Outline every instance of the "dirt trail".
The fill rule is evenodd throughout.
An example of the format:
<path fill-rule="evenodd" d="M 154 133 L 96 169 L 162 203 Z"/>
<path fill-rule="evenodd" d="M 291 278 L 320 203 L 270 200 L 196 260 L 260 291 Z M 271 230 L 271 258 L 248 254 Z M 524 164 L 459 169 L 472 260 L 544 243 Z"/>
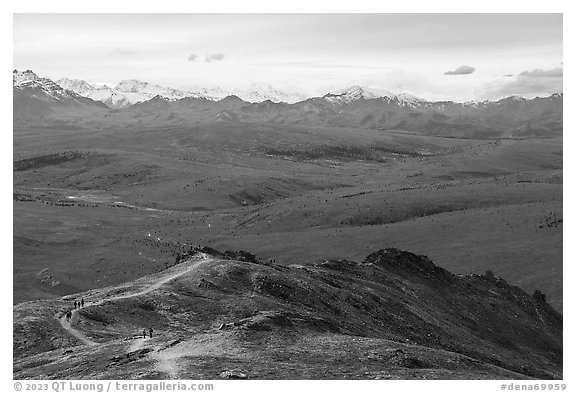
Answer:
<path fill-rule="evenodd" d="M 91 302 L 90 306 L 100 305 L 106 302 L 140 296 L 151 292 L 159 288 L 178 277 L 188 273 L 196 269 L 200 265 L 212 259 L 210 255 L 201 253 L 202 259 L 195 261 L 178 265 L 180 267 L 185 264 L 187 264 L 186 268 L 182 270 L 179 269 L 171 274 L 162 277 L 151 285 L 140 291 L 131 293 L 114 296 L 102 299 L 97 302 Z M 59 318 L 60 325 L 73 336 L 86 345 L 95 345 L 99 344 L 72 326 L 72 323 L 77 315 L 77 310 L 72 310 L 72 317 L 69 322 L 66 318 L 66 313 Z"/>
<path fill-rule="evenodd" d="M 156 370 L 168 374 L 170 379 L 178 379 L 187 378 L 189 375 L 182 375 L 181 367 L 178 363 L 181 358 L 191 357 L 208 356 L 216 357 L 221 356 L 232 356 L 238 358 L 250 358 L 252 355 L 237 347 L 230 343 L 225 333 L 216 335 L 208 334 L 196 336 L 189 340 L 183 341 L 175 345 L 168 348 L 164 347 L 156 350 L 151 356 L 156 362 Z"/>
<path fill-rule="evenodd" d="M 96 345 L 97 343 L 89 338 L 85 335 L 79 331 L 73 328 L 70 321 L 74 321 L 74 317 L 76 316 L 76 310 L 72 310 L 72 317 L 69 322 L 66 318 L 66 314 L 59 318 L 59 321 L 62 327 L 66 330 L 72 335 L 84 344 L 87 345 Z"/>
<path fill-rule="evenodd" d="M 173 356 L 165 351 L 158 351 L 158 350 L 153 353 L 151 357 L 156 361 L 156 370 L 165 373 L 169 375 L 169 379 L 178 379 L 178 368 L 176 362 L 177 357 Z"/>
<path fill-rule="evenodd" d="M 133 341 L 128 349 L 128 353 L 137 351 L 138 350 L 139 350 L 143 347 L 145 343 L 145 339 L 143 337 L 141 338 L 134 338 Z"/>

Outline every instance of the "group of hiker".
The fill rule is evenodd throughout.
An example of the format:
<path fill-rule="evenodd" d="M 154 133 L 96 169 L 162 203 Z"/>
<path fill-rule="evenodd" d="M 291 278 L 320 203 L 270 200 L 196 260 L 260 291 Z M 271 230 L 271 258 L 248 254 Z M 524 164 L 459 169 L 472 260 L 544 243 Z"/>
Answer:
<path fill-rule="evenodd" d="M 84 307 L 85 302 L 83 297 L 79 300 L 75 300 L 74 303 L 74 310 Z M 149 328 L 147 331 L 147 329 L 143 329 L 143 338 L 147 338 L 147 334 L 149 338 L 153 338 L 153 334 L 154 332 L 153 328 Z M 72 317 L 72 310 L 68 310 L 65 315 L 67 320 L 70 321 Z"/>
<path fill-rule="evenodd" d="M 74 310 L 78 309 L 85 306 L 84 305 L 85 303 L 84 298 L 81 298 L 81 300 L 75 300 L 74 303 Z M 72 318 L 72 310 L 68 310 L 66 314 L 66 319 L 69 320 Z"/>

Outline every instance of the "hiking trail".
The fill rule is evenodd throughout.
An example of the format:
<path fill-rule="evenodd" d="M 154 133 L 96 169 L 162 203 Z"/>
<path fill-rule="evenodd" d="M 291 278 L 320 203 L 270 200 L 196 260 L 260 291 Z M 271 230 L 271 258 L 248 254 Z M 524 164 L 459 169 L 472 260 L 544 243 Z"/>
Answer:
<path fill-rule="evenodd" d="M 158 289 L 167 283 L 194 270 L 200 265 L 213 259 L 210 255 L 201 252 L 202 259 L 198 260 L 190 260 L 180 264 L 175 267 L 176 271 L 171 274 L 162 277 L 156 281 L 151 285 L 146 286 L 145 289 L 136 292 L 114 296 L 102 299 L 96 302 L 92 302 L 87 307 L 100 305 L 106 302 L 135 297 L 144 295 Z M 75 328 L 72 324 L 74 321 L 78 319 L 78 313 L 79 309 L 72 310 L 72 317 L 70 321 L 66 320 L 66 312 L 58 318 L 60 325 L 73 336 L 84 344 L 87 345 L 97 345 L 98 343 Z M 186 265 L 183 269 L 181 265 Z"/>

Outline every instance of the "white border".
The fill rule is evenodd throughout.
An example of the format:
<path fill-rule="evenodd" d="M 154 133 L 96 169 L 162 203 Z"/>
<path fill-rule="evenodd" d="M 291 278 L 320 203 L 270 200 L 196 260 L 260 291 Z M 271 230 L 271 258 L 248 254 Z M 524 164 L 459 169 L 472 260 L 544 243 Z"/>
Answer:
<path fill-rule="evenodd" d="M 62 1 L 23 0 L 2 5 L 2 57 L 3 91 L 2 98 L 3 126 L 1 131 L 2 163 L 1 167 L 3 219 L 1 242 L 3 256 L 1 266 L 3 310 L 8 313 L 12 306 L 12 263 L 12 202 L 12 101 L 8 93 L 9 76 L 13 67 L 8 54 L 12 51 L 13 25 L 12 13 L 71 13 L 132 13 L 136 12 L 155 13 L 217 12 L 244 13 L 290 12 L 299 13 L 323 12 L 356 13 L 362 12 L 409 13 L 415 11 L 423 13 L 483 12 L 494 13 L 564 13 L 564 67 L 567 71 L 564 75 L 565 108 L 569 108 L 564 119 L 564 200 L 569 202 L 564 206 L 564 276 L 564 303 L 565 333 L 564 350 L 565 354 L 564 377 L 569 390 L 576 389 L 571 356 L 574 348 L 574 339 L 570 333 L 575 331 L 571 301 L 574 297 L 574 287 L 567 285 L 574 276 L 574 269 L 571 262 L 574 214 L 571 202 L 574 194 L 574 151 L 574 127 L 572 90 L 573 85 L 574 43 L 576 19 L 571 1 L 518 1 L 486 0 L 479 2 L 467 2 L 452 0 L 416 0 L 390 3 L 364 0 L 331 2 L 325 1 L 293 0 L 286 2 L 275 2 L 260 0 L 214 0 L 207 2 L 181 1 L 168 0 L 158 1 L 136 1 L 100 0 L 87 2 L 66 0 Z M 267 391 L 271 389 L 283 391 L 301 390 L 312 391 L 334 390 L 338 392 L 354 390 L 381 392 L 417 389 L 435 392 L 487 392 L 499 390 L 500 383 L 496 381 L 287 381 L 244 381 L 236 383 L 216 381 L 217 391 Z M 2 350 L 1 386 L 8 391 L 13 391 L 12 376 L 12 324 L 7 320 L 1 324 Z"/>

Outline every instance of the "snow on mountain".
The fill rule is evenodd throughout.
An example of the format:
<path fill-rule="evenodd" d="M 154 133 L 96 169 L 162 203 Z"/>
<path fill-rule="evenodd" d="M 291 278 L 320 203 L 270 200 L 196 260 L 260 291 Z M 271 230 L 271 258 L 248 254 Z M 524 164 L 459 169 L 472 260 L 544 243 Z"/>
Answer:
<path fill-rule="evenodd" d="M 195 86 L 188 89 L 188 91 L 196 94 L 201 97 L 205 98 L 212 101 L 217 101 L 234 94 L 230 91 L 219 87 L 208 88 L 204 87 Z"/>
<path fill-rule="evenodd" d="M 160 96 L 167 99 L 172 100 L 180 99 L 188 97 L 200 98 L 197 94 L 189 91 L 184 91 L 169 87 L 165 87 L 136 80 L 125 80 L 116 85 L 114 89 L 115 91 L 127 94 L 134 94 L 139 97 L 140 96 L 148 97 L 148 99 L 156 96 Z"/>
<path fill-rule="evenodd" d="M 275 88 L 270 85 L 256 84 L 252 84 L 248 89 L 236 91 L 233 93 L 245 101 L 255 103 L 261 102 L 269 100 L 276 103 L 282 102 L 291 104 L 305 100 L 309 97 L 301 93 L 285 91 Z"/>
<path fill-rule="evenodd" d="M 298 92 L 282 90 L 266 84 L 253 84 L 244 89 L 224 89 L 220 87 L 204 87 L 196 86 L 180 89 L 158 85 L 133 79 L 123 81 L 113 86 L 86 82 L 82 80 L 64 78 L 57 81 L 59 85 L 84 97 L 103 102 L 110 107 L 117 108 L 127 107 L 136 103 L 147 101 L 157 96 L 169 101 L 178 100 L 184 98 L 194 98 L 218 101 L 230 96 L 235 96 L 246 102 L 259 103 L 268 100 L 277 103 L 287 103 L 292 104 L 306 100 L 311 96 Z M 479 108 L 487 106 L 490 101 L 471 101 L 460 103 L 450 101 L 440 102 L 432 102 L 407 93 L 395 93 L 385 90 L 355 85 L 350 87 L 330 92 L 321 98 L 336 105 L 345 105 L 360 100 L 376 100 L 385 104 L 390 104 L 410 108 L 424 108 L 433 107 L 438 110 L 454 106 L 466 108 Z M 31 71 L 14 73 L 14 84 L 34 83 L 39 78 Z M 521 97 L 509 97 L 500 101 L 505 102 L 526 100 Z"/>
<path fill-rule="evenodd" d="M 106 85 L 102 85 L 98 86 L 93 84 L 90 84 L 82 80 L 65 78 L 57 80 L 57 83 L 64 88 L 73 91 L 82 96 L 98 101 L 102 102 L 111 107 L 120 108 L 132 104 L 128 98 L 123 94 L 115 92 L 113 89 Z M 145 97 L 137 97 L 142 101 L 148 99 Z"/>
<path fill-rule="evenodd" d="M 65 89 L 48 78 L 40 77 L 30 70 L 24 71 L 13 70 L 13 125 L 20 127 L 42 127 L 56 125 L 66 125 L 75 124 L 80 119 L 84 119 L 94 115 L 99 115 L 109 110 L 101 103 L 82 96 L 71 90 Z"/>
<path fill-rule="evenodd" d="M 111 88 L 107 86 L 102 86 L 90 92 L 86 96 L 92 99 L 103 102 L 107 105 L 114 108 L 119 108 L 132 105 L 137 102 L 145 101 L 148 97 L 128 97 L 127 94 L 120 93 L 115 91 Z"/>
<path fill-rule="evenodd" d="M 96 88 L 83 80 L 63 78 L 56 81 L 56 83 L 66 90 L 70 90 L 75 92 L 78 94 L 85 95 Z"/>
<path fill-rule="evenodd" d="M 372 99 L 381 98 L 394 95 L 389 91 L 370 89 L 355 85 L 347 88 L 342 89 L 329 93 L 324 96 L 328 101 L 343 103 L 348 103 L 356 100 L 363 99 L 367 100 Z"/>
<path fill-rule="evenodd" d="M 39 78 L 35 73 L 30 70 L 22 71 L 14 70 L 13 73 L 13 87 L 16 87 L 21 86 L 27 84 L 35 83 L 39 82 L 42 78 Z"/>
<path fill-rule="evenodd" d="M 78 94 L 106 104 L 111 107 L 120 108 L 132 105 L 139 102 L 143 102 L 152 99 L 153 97 L 160 96 L 168 100 L 174 100 L 189 97 L 201 98 L 201 95 L 193 92 L 185 91 L 153 84 L 136 80 L 125 80 L 113 87 L 105 85 L 98 86 L 90 84 L 82 80 L 73 80 L 64 78 L 57 81 L 61 86 Z"/>
<path fill-rule="evenodd" d="M 80 95 L 70 90 L 64 88 L 47 78 L 40 77 L 30 70 L 23 71 L 13 70 L 13 89 L 17 91 L 26 89 L 27 88 L 36 88 L 41 90 L 48 96 L 58 100 L 65 99 L 77 100 L 80 96 Z"/>
<path fill-rule="evenodd" d="M 498 104 L 502 104 L 512 102 L 520 102 L 527 101 L 527 99 L 521 96 L 516 95 L 512 95 L 512 96 L 505 97 L 495 102 Z"/>
<path fill-rule="evenodd" d="M 229 96 L 236 96 L 244 101 L 252 103 L 258 103 L 269 100 L 276 103 L 284 102 L 285 103 L 294 103 L 302 101 L 310 97 L 301 93 L 282 90 L 276 88 L 270 85 L 262 84 L 251 84 L 248 88 L 242 89 L 240 88 L 227 90 L 219 87 L 208 88 L 195 86 L 188 89 L 193 92 L 209 100 L 218 101 Z"/>
<path fill-rule="evenodd" d="M 208 88 L 195 86 L 188 89 L 178 89 L 170 87 L 166 87 L 137 80 L 126 80 L 121 82 L 113 87 L 90 84 L 82 80 L 64 78 L 57 81 L 63 88 L 71 90 L 82 96 L 103 102 L 112 107 L 123 107 L 146 101 L 154 97 L 159 96 L 168 100 L 176 100 L 190 97 L 218 101 L 232 95 L 237 96 L 247 102 L 256 103 L 266 101 L 293 103 L 309 98 L 304 94 L 280 90 L 268 85 L 253 84 L 249 88 L 228 90 L 217 87 Z"/>
<path fill-rule="evenodd" d="M 407 93 L 396 94 L 385 90 L 369 88 L 371 89 L 360 86 L 352 86 L 347 88 L 328 93 L 322 97 L 326 100 L 335 104 L 347 104 L 361 99 L 366 100 L 378 100 L 390 103 L 395 103 L 401 106 L 407 106 L 411 107 L 420 106 L 426 106 L 430 102 Z"/>

